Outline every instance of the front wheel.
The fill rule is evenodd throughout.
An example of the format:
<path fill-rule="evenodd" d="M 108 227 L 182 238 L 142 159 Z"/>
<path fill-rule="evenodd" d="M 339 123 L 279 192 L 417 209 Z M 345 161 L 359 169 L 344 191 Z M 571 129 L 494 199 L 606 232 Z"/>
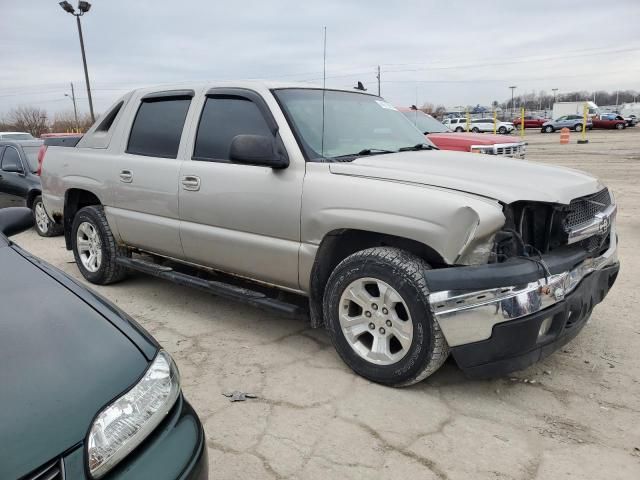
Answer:
<path fill-rule="evenodd" d="M 74 219 L 72 227 L 72 247 L 76 263 L 83 276 L 92 283 L 104 285 L 116 282 L 123 279 L 126 275 L 126 269 L 116 262 L 117 256 L 129 256 L 127 249 L 117 244 L 109 226 L 102 206 L 87 206 L 78 211 Z"/>
<path fill-rule="evenodd" d="M 575 131 L 577 132 L 581 132 L 582 130 L 582 124 L 576 124 L 574 128 Z"/>
<path fill-rule="evenodd" d="M 360 375 L 374 382 L 392 386 L 406 386 L 419 382 L 437 370 L 447 358 L 449 350 L 441 330 L 431 313 L 428 300 L 428 292 L 423 272 L 431 267 L 421 259 L 401 249 L 386 247 L 376 247 L 355 253 L 345 259 L 335 268 L 328 281 L 323 304 L 324 316 L 334 347 L 347 365 Z"/>
<path fill-rule="evenodd" d="M 462 132 L 465 130 L 461 127 L 457 127 L 455 130 L 455 132 Z"/>
<path fill-rule="evenodd" d="M 549 125 L 549 126 L 544 127 L 542 131 L 544 132 L 542 133 L 550 133 L 554 132 L 554 127 Z"/>
<path fill-rule="evenodd" d="M 477 127 L 473 127 L 471 131 L 474 133 L 479 133 L 480 131 Z"/>
<path fill-rule="evenodd" d="M 34 227 L 39 236 L 46 237 L 51 237 L 60 235 L 63 231 L 63 227 L 53 222 L 49 217 L 44 207 L 42 198 L 39 194 L 34 200 L 32 206 L 32 211 L 34 219 Z"/>
<path fill-rule="evenodd" d="M 616 129 L 620 130 L 624 129 L 626 125 L 621 123 L 617 124 L 616 125 Z"/>

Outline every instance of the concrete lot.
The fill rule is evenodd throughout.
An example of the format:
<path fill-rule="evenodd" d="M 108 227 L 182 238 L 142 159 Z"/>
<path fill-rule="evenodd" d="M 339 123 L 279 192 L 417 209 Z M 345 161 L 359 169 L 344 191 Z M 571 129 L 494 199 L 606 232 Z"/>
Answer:
<path fill-rule="evenodd" d="M 471 382 L 463 377 L 452 361 L 427 381 L 404 390 L 381 387 L 356 376 L 340 361 L 324 331 L 311 331 L 303 321 L 286 320 L 245 306 L 138 274 L 121 284 L 96 289 L 140 321 L 175 358 L 181 370 L 185 395 L 193 403 L 205 424 L 210 456 L 210 477 L 216 479 L 282 478 L 321 479 L 375 478 L 394 479 L 640 479 L 640 322 L 638 317 L 640 278 L 640 188 L 640 126 L 625 131 L 591 131 L 589 145 L 576 145 L 573 132 L 570 145 L 559 145 L 559 135 L 527 131 L 528 159 L 582 169 L 597 175 L 614 190 L 619 204 L 618 225 L 622 271 L 606 302 L 596 308 L 590 322 L 571 344 L 536 366 L 503 379 Z M 44 239 L 29 231 L 15 238 L 17 243 L 75 277 L 82 279 L 62 238 Z M 232 403 L 220 394 L 234 389 L 257 394 L 259 399 Z"/>

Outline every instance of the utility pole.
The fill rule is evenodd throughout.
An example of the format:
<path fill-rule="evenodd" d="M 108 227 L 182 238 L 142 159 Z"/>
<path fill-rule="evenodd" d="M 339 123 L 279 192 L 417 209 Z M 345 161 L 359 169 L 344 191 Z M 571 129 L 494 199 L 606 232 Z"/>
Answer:
<path fill-rule="evenodd" d="M 378 91 L 378 96 L 382 95 L 381 94 L 381 72 L 380 65 L 378 65 L 377 68 L 377 73 Z"/>
<path fill-rule="evenodd" d="M 74 89 L 73 83 L 71 82 L 70 81 L 71 91 L 71 98 L 73 103 L 74 109 L 74 115 L 75 119 L 76 129 L 79 129 L 79 124 L 78 120 L 77 107 Z M 69 97 L 69 95 L 65 93 L 65 96 Z"/>
<path fill-rule="evenodd" d="M 554 103 L 556 103 L 556 96 L 558 89 L 559 88 L 554 88 L 552 89 L 554 96 Z"/>
<path fill-rule="evenodd" d="M 59 3 L 62 9 L 76 17 L 82 56 L 85 78 L 87 92 L 90 112 L 92 122 L 95 122 L 91 91 L 87 66 L 82 30 L 80 17 L 89 11 L 91 7 L 90 3 L 86 1 L 80 1 L 78 4 L 78 8 L 79 12 L 76 12 L 72 5 L 68 1 L 64 1 Z"/>
<path fill-rule="evenodd" d="M 509 87 L 511 90 L 511 94 L 512 98 L 511 101 L 511 117 L 513 120 L 514 112 L 514 90 L 518 87 L 516 86 L 509 86 Z"/>
<path fill-rule="evenodd" d="M 616 112 L 618 111 L 618 107 L 619 95 L 619 90 L 617 90 L 616 93 Z"/>

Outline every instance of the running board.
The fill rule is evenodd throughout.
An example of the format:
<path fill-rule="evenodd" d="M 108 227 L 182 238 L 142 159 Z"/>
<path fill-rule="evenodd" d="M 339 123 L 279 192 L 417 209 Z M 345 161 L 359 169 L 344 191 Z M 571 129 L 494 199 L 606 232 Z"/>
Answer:
<path fill-rule="evenodd" d="M 218 296 L 240 301 L 262 309 L 273 310 L 285 315 L 295 317 L 303 316 L 307 313 L 300 306 L 270 297 L 260 292 L 223 282 L 205 279 L 177 271 L 171 267 L 162 265 L 136 258 L 118 257 L 115 262 L 129 269 L 152 275 L 177 284 L 202 290 Z"/>

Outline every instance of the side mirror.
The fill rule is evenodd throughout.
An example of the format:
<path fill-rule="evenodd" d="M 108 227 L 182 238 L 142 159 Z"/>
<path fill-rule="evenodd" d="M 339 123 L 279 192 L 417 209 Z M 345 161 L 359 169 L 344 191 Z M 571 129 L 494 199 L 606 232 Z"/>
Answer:
<path fill-rule="evenodd" d="M 0 233 L 1 233 L 8 237 L 22 232 L 32 227 L 34 223 L 32 211 L 28 208 L 24 207 L 9 207 L 0 209 Z"/>
<path fill-rule="evenodd" d="M 234 137 L 230 146 L 230 159 L 234 162 L 253 165 L 265 166 L 277 169 L 282 169 L 288 167 L 289 161 L 286 155 L 278 151 L 275 140 L 267 136 L 243 134 Z"/>

